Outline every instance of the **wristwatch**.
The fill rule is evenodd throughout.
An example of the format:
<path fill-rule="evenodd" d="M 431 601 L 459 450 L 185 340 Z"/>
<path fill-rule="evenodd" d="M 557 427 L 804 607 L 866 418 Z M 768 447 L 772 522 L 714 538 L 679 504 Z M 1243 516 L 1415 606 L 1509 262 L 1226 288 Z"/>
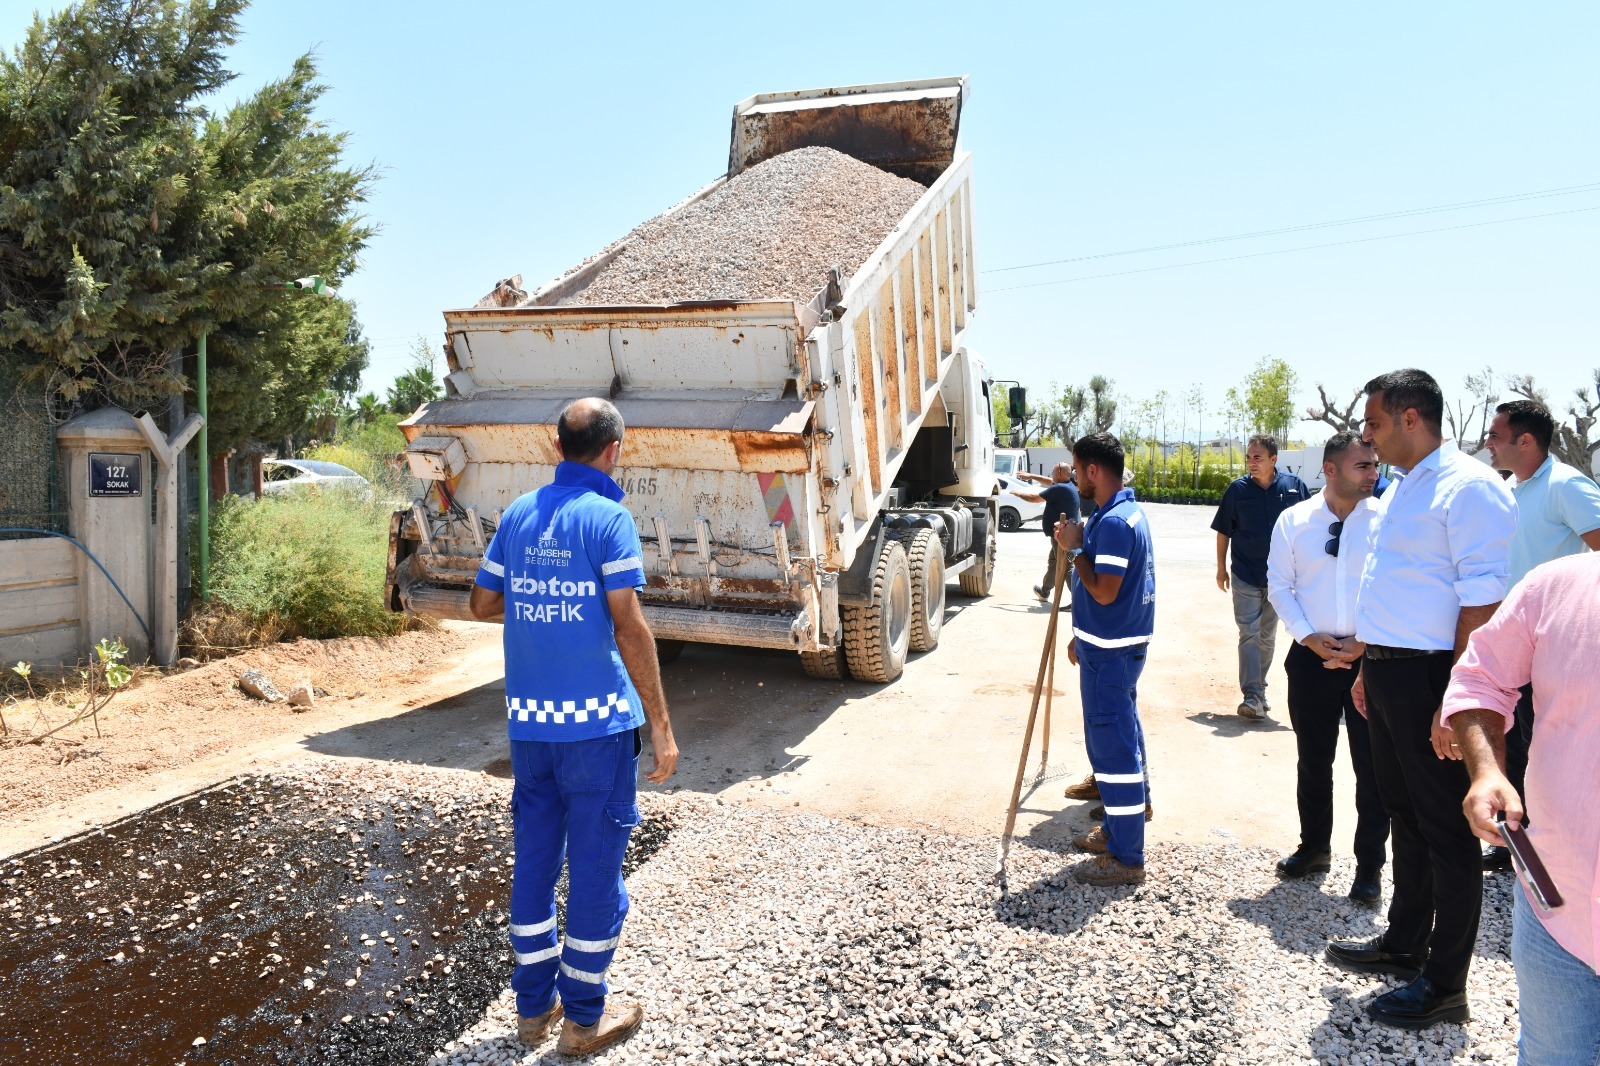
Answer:
<path fill-rule="evenodd" d="M 1066 551 L 1066 557 L 1069 565 L 1074 563 L 1079 556 L 1083 554 L 1083 549 L 1079 548 L 1073 548 Z"/>

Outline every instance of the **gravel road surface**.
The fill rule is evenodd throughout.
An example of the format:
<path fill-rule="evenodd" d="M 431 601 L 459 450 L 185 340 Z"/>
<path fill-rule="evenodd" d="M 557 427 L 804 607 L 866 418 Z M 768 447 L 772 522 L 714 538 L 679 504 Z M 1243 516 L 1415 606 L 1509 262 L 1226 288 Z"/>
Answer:
<path fill-rule="evenodd" d="M 1472 984 L 1473 1022 L 1412 1034 L 1371 1025 L 1360 1008 L 1392 983 L 1337 972 L 1319 959 L 1325 937 L 1371 935 L 1377 914 L 1307 883 L 1280 883 L 1269 872 L 1273 852 L 1230 845 L 1158 845 L 1150 855 L 1151 879 L 1138 889 L 1085 889 L 1066 870 L 1079 856 L 1030 846 L 1013 848 L 1006 896 L 994 886 L 995 841 L 760 810 L 682 794 L 645 799 L 672 811 L 671 842 L 629 881 L 634 905 L 610 979 L 621 995 L 643 1001 L 647 1021 L 632 1041 L 588 1060 L 599 1064 L 669 1061 L 681 1063 L 1378 1063 L 1511 1062 L 1514 1058 L 1514 983 L 1508 959 L 1509 881 L 1491 880 Z M 512 998 L 502 994 L 482 1020 L 434 1057 L 439 1064 L 560 1062 L 553 1039 L 530 1051 L 515 1041 Z M 1328 876 L 1341 886 L 1352 873 L 1346 861 Z"/>

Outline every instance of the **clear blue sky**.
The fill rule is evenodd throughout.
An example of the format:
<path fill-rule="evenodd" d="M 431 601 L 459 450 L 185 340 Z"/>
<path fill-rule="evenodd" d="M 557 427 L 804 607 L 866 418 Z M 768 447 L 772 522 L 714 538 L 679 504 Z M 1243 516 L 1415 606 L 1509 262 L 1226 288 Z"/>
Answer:
<path fill-rule="evenodd" d="M 839 5 L 475 4 L 270 0 L 249 11 L 232 63 L 241 91 L 283 73 L 297 54 L 314 48 L 328 84 L 324 120 L 352 132 L 352 157 L 384 168 L 368 211 L 382 229 L 347 287 L 376 346 L 366 385 L 379 390 L 405 367 L 411 338 L 442 339 L 441 309 L 468 304 L 512 272 L 536 286 L 701 185 L 724 168 L 731 105 L 757 91 L 963 73 L 973 78 L 963 142 L 977 156 L 977 251 L 985 270 L 1600 182 L 1600 6 L 1593 3 L 1123 4 L 884 3 Z M 1281 355 L 1300 371 L 1306 400 L 1318 379 L 1343 392 L 1383 369 L 1419 364 L 1459 394 L 1462 374 L 1486 364 L 1529 373 L 1562 398 L 1600 364 L 1599 187 L 1582 193 L 1044 268 L 983 274 L 973 341 L 998 374 L 1038 387 L 1108 373 L 1126 396 L 1202 384 L 1213 402 L 1263 354 Z M 1007 291 L 1021 285 L 1583 208 L 1553 217 Z M 4 0 L 6 39 L 15 41 L 33 4 Z"/>

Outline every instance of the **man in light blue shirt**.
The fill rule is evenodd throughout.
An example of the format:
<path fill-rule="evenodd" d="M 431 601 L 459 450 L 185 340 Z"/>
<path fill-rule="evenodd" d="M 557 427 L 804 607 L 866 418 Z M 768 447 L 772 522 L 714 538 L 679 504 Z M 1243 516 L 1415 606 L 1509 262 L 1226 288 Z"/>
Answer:
<path fill-rule="evenodd" d="M 565 1013 L 558 1051 L 584 1055 L 623 1040 L 639 1027 L 643 1010 L 636 1004 L 607 1003 L 606 976 L 629 905 L 620 870 L 632 827 L 640 821 L 635 792 L 640 728 L 648 720 L 656 764 L 648 780 L 663 783 L 678 761 L 652 636 L 635 591 L 646 583 L 637 528 L 612 477 L 624 430 L 620 413 L 606 400 L 587 398 L 570 403 L 557 422 L 559 463 L 552 483 L 518 498 L 504 513 L 483 559 L 469 602 L 473 616 L 488 621 L 504 612 L 505 686 L 513 778 L 514 861 L 509 933 L 516 960 L 511 981 L 517 1002 L 519 1038 L 536 1047 Z M 570 874 L 564 939 L 558 941 L 555 889 L 563 864 Z"/>
<path fill-rule="evenodd" d="M 1367 719 L 1378 791 L 1391 820 L 1393 889 L 1385 932 L 1369 942 L 1334 941 L 1325 949 L 1328 961 L 1351 972 L 1391 974 L 1410 982 L 1369 1002 L 1367 1014 L 1382 1024 L 1413 1029 L 1468 1020 L 1466 986 L 1482 907 L 1482 852 L 1462 812 L 1470 782 L 1450 728 L 1441 724 L 1439 710 L 1453 662 L 1464 651 L 1470 633 L 1489 619 L 1505 594 L 1516 506 L 1510 491 L 1487 466 L 1463 455 L 1442 434 L 1443 396 L 1436 381 L 1424 371 L 1408 368 L 1368 381 L 1363 435 L 1381 461 L 1407 472 L 1378 502 L 1357 599 L 1356 636 L 1367 649 L 1350 696 Z"/>
<path fill-rule="evenodd" d="M 1511 544 L 1508 588 L 1517 586 L 1535 567 L 1556 559 L 1600 548 L 1600 487 L 1582 472 L 1550 455 L 1556 424 L 1545 404 L 1523 398 L 1498 405 L 1485 442 L 1495 469 L 1514 475 L 1513 491 L 1518 506 L 1517 525 Z M 1506 774 L 1520 795 L 1525 795 L 1524 781 L 1534 723 L 1532 685 L 1523 687 L 1515 712 L 1515 727 L 1506 734 Z M 1510 854 L 1504 846 L 1492 846 L 1484 850 L 1485 869 L 1509 868 Z"/>

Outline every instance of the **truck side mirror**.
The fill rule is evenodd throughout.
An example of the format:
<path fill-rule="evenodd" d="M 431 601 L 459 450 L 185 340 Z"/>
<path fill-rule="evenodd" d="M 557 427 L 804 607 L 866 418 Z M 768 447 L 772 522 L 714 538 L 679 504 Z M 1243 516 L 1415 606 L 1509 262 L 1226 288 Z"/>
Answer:
<path fill-rule="evenodd" d="M 1027 406 L 1026 401 L 1026 389 L 1021 386 L 1013 386 L 1008 389 L 1008 415 L 1013 420 L 1022 420 L 1026 415 Z"/>

